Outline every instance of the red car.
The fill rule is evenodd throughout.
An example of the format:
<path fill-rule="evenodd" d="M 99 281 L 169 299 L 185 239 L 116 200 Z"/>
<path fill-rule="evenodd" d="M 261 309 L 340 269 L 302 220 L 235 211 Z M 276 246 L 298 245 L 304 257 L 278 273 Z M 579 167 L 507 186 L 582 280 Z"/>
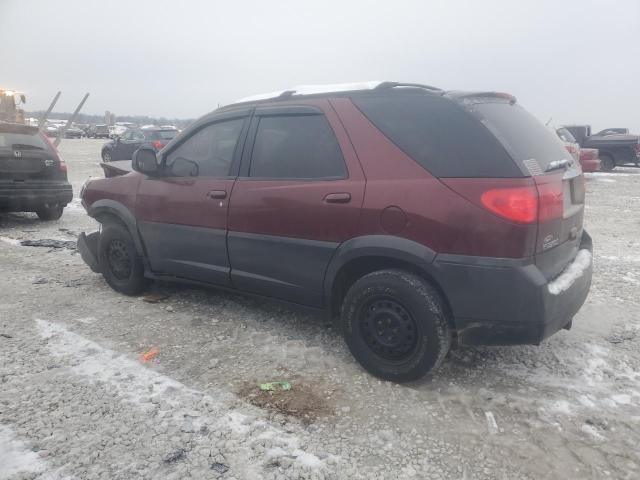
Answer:
<path fill-rule="evenodd" d="M 600 170 L 599 150 L 590 148 L 580 148 L 580 155 L 579 159 L 583 172 L 595 172 Z"/>
<path fill-rule="evenodd" d="M 133 173 L 87 183 L 80 194 L 86 211 L 103 225 L 100 232 L 79 236 L 79 248 L 84 260 L 116 290 L 130 295 L 142 292 L 149 279 L 169 280 L 241 291 L 322 309 L 335 320 L 354 356 L 370 373 L 395 381 L 414 380 L 441 364 L 453 342 L 468 345 L 536 344 L 560 329 L 568 327 L 587 296 L 591 280 L 591 237 L 583 230 L 584 178 L 552 133 L 507 94 L 448 92 L 429 86 L 383 82 L 331 88 L 301 87 L 229 105 L 199 119 L 159 152 L 143 147 L 133 157 Z"/>

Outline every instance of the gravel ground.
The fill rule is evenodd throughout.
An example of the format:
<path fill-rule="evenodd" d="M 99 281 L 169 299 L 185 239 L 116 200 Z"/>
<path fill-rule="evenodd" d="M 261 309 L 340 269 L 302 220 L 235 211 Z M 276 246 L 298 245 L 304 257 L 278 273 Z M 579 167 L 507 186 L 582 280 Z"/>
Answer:
<path fill-rule="evenodd" d="M 603 478 L 632 479 L 640 477 L 640 222 L 640 168 L 622 168 L 614 172 L 588 175 L 586 225 L 594 240 L 594 280 L 590 296 L 569 331 L 561 331 L 537 347 L 456 349 L 436 374 L 417 383 L 401 386 L 374 379 L 357 365 L 337 334 L 318 316 L 273 303 L 227 293 L 162 284 L 153 286 L 153 292 L 168 296 L 155 304 L 118 294 L 86 267 L 77 253 L 62 241 L 49 247 L 21 246 L 19 240 L 74 240 L 76 233 L 96 226 L 75 199 L 58 222 L 40 222 L 34 214 L 0 214 L 0 479 L 210 479 L 350 478 L 377 479 L 543 479 Z M 100 140 L 66 140 L 60 145 L 76 195 L 87 176 L 102 176 L 98 163 Z M 257 383 L 285 379 L 293 384 L 291 392 L 259 393 Z"/>

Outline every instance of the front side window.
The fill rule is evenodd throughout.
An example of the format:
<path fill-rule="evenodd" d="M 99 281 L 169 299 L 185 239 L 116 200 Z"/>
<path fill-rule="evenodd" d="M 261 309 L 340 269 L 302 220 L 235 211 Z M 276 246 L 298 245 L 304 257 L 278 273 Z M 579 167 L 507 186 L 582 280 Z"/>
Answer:
<path fill-rule="evenodd" d="M 231 165 L 236 147 L 241 133 L 244 119 L 235 119 L 209 125 L 197 131 L 181 144 L 166 157 L 166 167 L 171 175 L 179 176 L 224 177 L 229 175 Z"/>
<path fill-rule="evenodd" d="M 266 116 L 260 118 L 254 144 L 249 175 L 257 178 L 294 179 L 321 179 L 344 178 L 348 175 L 343 156 L 334 134 L 326 118 L 321 115 L 292 115 L 290 116 Z"/>

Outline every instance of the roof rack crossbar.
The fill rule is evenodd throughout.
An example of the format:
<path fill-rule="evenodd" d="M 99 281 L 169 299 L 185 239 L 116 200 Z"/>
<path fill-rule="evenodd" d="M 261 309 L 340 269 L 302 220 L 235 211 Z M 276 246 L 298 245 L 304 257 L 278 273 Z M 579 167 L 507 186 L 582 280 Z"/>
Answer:
<path fill-rule="evenodd" d="M 433 86 L 415 83 L 392 82 L 388 81 L 387 82 L 383 82 L 376 86 L 374 90 L 390 89 L 396 87 L 411 87 L 420 88 L 433 91 L 442 91 L 442 89 Z"/>

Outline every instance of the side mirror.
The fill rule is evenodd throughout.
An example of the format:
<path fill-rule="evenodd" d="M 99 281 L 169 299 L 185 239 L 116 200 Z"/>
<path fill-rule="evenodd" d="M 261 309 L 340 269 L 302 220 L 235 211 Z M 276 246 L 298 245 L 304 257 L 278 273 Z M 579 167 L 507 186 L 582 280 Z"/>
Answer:
<path fill-rule="evenodd" d="M 152 176 L 157 175 L 160 169 L 155 151 L 151 148 L 147 147 L 143 147 L 134 152 L 132 160 L 132 169 L 140 173 Z"/>

